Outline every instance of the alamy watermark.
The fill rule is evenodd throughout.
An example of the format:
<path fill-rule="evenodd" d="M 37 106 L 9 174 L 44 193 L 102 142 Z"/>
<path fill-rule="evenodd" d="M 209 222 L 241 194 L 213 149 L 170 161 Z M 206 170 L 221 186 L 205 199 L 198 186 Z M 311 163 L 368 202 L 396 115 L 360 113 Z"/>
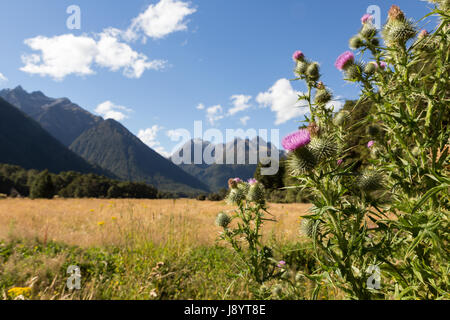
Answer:
<path fill-rule="evenodd" d="M 75 289 L 80 290 L 81 288 L 81 271 L 79 267 L 74 265 L 72 265 L 68 267 L 67 272 L 70 276 L 67 280 L 66 284 L 68 289 L 71 290 Z"/>
<path fill-rule="evenodd" d="M 192 136 L 190 131 L 186 129 L 181 129 L 173 130 L 171 135 L 172 141 L 178 141 L 179 143 L 173 150 L 172 162 L 177 165 L 184 164 L 195 164 L 199 165 L 204 164 L 210 165 L 215 164 L 239 165 L 250 164 L 256 165 L 261 162 L 261 175 L 273 175 L 277 173 L 279 169 L 279 163 L 280 153 L 273 142 L 279 141 L 280 134 L 278 129 L 248 129 L 244 131 L 243 129 L 226 129 L 224 134 L 219 129 L 213 128 L 208 129 L 203 132 L 203 121 L 194 121 L 194 133 Z M 186 142 L 191 141 L 193 137 L 198 139 L 200 143 L 187 144 Z M 202 142 L 212 142 L 205 146 Z M 270 132 L 270 143 L 266 142 L 269 140 L 269 130 Z"/>
<path fill-rule="evenodd" d="M 77 5 L 72 5 L 68 7 L 67 6 L 66 13 L 70 15 L 67 19 L 66 21 L 66 25 L 69 30 L 80 30 L 81 28 L 81 8 Z"/>

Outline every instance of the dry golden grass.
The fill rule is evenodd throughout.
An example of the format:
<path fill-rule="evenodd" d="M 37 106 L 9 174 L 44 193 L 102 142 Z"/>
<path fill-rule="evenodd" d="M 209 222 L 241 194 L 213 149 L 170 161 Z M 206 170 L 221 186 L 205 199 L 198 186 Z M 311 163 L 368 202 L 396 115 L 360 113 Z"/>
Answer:
<path fill-rule="evenodd" d="M 45 242 L 51 240 L 84 247 L 93 246 L 128 244 L 138 240 L 151 241 L 156 244 L 162 245 L 175 243 L 179 245 L 213 245 L 220 231 L 214 224 L 218 212 L 234 209 L 223 202 L 198 201 L 189 199 L 169 200 L 140 200 L 66 199 L 42 200 L 16 199 L 0 200 L 0 239 L 20 238 L 25 239 L 38 239 Z M 278 222 L 267 222 L 264 233 L 282 241 L 298 239 L 299 217 L 306 214 L 310 204 L 269 204 L 269 210 L 276 218 Z"/>

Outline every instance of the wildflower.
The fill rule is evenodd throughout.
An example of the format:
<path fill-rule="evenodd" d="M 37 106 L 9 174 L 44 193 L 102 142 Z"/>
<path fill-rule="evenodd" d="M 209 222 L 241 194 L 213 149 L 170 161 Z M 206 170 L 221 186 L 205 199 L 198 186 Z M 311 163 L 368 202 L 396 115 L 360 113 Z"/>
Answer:
<path fill-rule="evenodd" d="M 387 63 L 383 61 L 382 60 L 379 64 L 379 67 L 384 70 L 387 66 Z"/>
<path fill-rule="evenodd" d="M 286 264 L 286 262 L 282 260 L 280 261 L 279 262 L 277 266 L 279 268 L 284 268 Z"/>
<path fill-rule="evenodd" d="M 31 288 L 29 287 L 16 287 L 9 289 L 7 293 L 13 299 L 15 299 L 21 297 L 23 298 L 26 297 L 28 298 L 31 297 Z"/>
<path fill-rule="evenodd" d="M 376 142 L 372 140 L 368 142 L 367 147 L 369 148 L 373 147 L 373 146 L 375 143 Z"/>
<path fill-rule="evenodd" d="M 150 293 L 150 297 L 155 298 L 158 296 L 157 291 L 156 293 L 156 289 L 153 289 Z"/>
<path fill-rule="evenodd" d="M 287 136 L 282 140 L 282 144 L 284 149 L 290 151 L 294 151 L 305 146 L 309 144 L 311 140 L 311 136 L 309 131 L 307 129 L 303 129 L 296 132 L 292 133 Z"/>
<path fill-rule="evenodd" d="M 339 56 L 335 63 L 336 68 L 339 70 L 344 70 L 346 69 L 354 63 L 354 58 L 355 58 L 353 53 L 349 51 L 347 51 L 345 52 Z"/>
<path fill-rule="evenodd" d="M 342 158 L 341 160 L 340 158 L 337 162 L 337 165 L 340 166 L 343 162 Z"/>
<path fill-rule="evenodd" d="M 117 220 L 117 217 L 114 216 L 110 218 L 114 221 Z"/>
<path fill-rule="evenodd" d="M 93 209 L 91 209 L 90 212 L 92 213 L 96 210 Z"/>
<path fill-rule="evenodd" d="M 301 61 L 303 60 L 304 56 L 304 54 L 300 51 L 298 50 L 294 52 L 293 57 L 294 62 Z"/>
<path fill-rule="evenodd" d="M 366 14 L 362 16 L 361 20 L 362 24 L 367 24 L 365 23 L 369 22 L 373 21 L 373 16 L 369 14 Z"/>
<path fill-rule="evenodd" d="M 255 179 L 252 178 L 248 180 L 248 183 L 251 185 L 253 185 L 259 182 Z"/>
<path fill-rule="evenodd" d="M 99 227 L 100 226 L 102 226 L 106 223 L 103 221 L 101 221 L 97 223 Z"/>

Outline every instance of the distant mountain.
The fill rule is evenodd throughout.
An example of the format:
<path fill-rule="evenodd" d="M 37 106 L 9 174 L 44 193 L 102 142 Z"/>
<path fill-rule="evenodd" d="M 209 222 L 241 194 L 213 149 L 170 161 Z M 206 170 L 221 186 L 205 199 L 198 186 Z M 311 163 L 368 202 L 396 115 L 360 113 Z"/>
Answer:
<path fill-rule="evenodd" d="M 209 189 L 206 185 L 194 177 L 188 174 L 170 161 L 151 149 L 119 123 L 117 121 L 109 119 L 101 122 L 83 133 L 71 144 L 70 149 L 78 154 L 88 161 L 94 163 L 112 172 L 120 178 L 124 180 L 139 182 L 145 182 L 153 185 L 162 190 L 177 192 L 189 192 L 208 191 Z"/>
<path fill-rule="evenodd" d="M 27 169 L 48 170 L 52 172 L 57 173 L 64 171 L 77 171 L 83 173 L 94 173 L 107 175 L 107 172 L 90 164 L 67 148 L 46 131 L 35 121 L 11 104 L 0 97 L 0 163 L 4 163 L 18 165 Z"/>
<path fill-rule="evenodd" d="M 191 153 L 186 156 L 188 162 L 179 164 L 183 170 L 207 184 L 212 191 L 217 191 L 222 188 L 227 188 L 227 183 L 229 178 L 236 177 L 246 180 L 253 177 L 257 166 L 253 160 L 260 161 L 259 152 L 261 149 L 263 155 L 271 156 L 272 143 L 266 143 L 261 137 L 257 137 L 252 140 L 237 138 L 228 143 L 215 145 L 210 142 L 197 139 L 191 140 L 186 143 L 169 158 L 177 163 L 183 158 L 185 151 Z M 203 155 L 205 151 L 214 159 L 214 163 L 205 163 L 205 161 L 195 164 L 195 149 L 199 155 Z M 274 151 L 279 153 L 280 157 L 284 154 L 275 147 Z M 226 164 L 228 159 L 234 164 Z M 238 159 L 242 160 L 243 164 L 238 164 Z"/>
<path fill-rule="evenodd" d="M 103 121 L 101 117 L 95 116 L 72 102 L 66 98 L 55 99 L 47 97 L 40 91 L 29 93 L 19 86 L 14 89 L 7 89 L 0 91 L 0 97 L 18 108 L 38 122 L 46 130 L 65 145 L 68 146 L 85 131 Z"/>

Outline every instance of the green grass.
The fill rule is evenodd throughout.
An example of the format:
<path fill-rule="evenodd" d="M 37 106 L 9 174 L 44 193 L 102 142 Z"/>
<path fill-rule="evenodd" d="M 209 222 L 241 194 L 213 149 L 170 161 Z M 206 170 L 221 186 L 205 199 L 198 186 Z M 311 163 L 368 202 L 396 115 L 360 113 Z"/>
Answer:
<path fill-rule="evenodd" d="M 201 246 L 190 248 L 166 247 L 157 246 L 150 243 L 141 243 L 129 248 L 115 247 L 99 247 L 82 248 L 55 242 L 44 244 L 36 240 L 32 241 L 16 240 L 5 242 L 0 240 L 0 298 L 5 299 L 12 299 L 7 290 L 17 287 L 31 287 L 31 299 L 94 299 L 107 300 L 122 299 L 126 300 L 155 299 L 173 300 L 178 299 L 226 300 L 231 299 L 264 299 L 271 298 L 271 292 L 261 293 L 260 286 L 240 270 L 246 270 L 231 249 L 219 246 Z M 292 245 L 284 245 L 278 249 L 285 253 L 282 258 L 288 261 L 304 267 L 305 271 L 314 267 L 314 262 L 309 250 Z M 66 283 L 68 278 L 67 269 L 71 265 L 77 265 L 81 270 L 81 290 L 67 290 Z"/>

